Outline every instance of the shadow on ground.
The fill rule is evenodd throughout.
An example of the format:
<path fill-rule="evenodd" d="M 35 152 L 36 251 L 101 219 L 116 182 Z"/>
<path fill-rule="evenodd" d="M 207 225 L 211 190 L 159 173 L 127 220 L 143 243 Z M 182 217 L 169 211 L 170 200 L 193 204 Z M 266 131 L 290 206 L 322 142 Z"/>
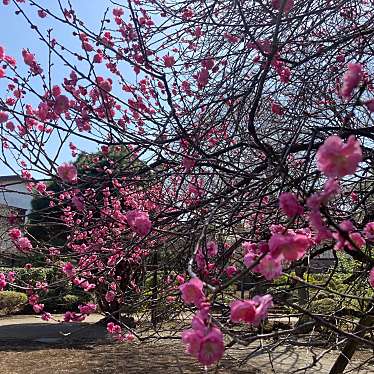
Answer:
<path fill-rule="evenodd" d="M 46 323 L 36 319 L 20 319 L 0 320 L 0 365 L 2 374 L 45 374 L 49 373 L 60 374 L 66 373 L 73 374 L 105 373 L 147 374 L 204 373 L 204 369 L 192 358 L 185 354 L 183 345 L 177 340 L 148 341 L 143 343 L 114 343 L 107 333 L 105 326 L 94 323 Z M 229 356 L 221 361 L 218 368 L 212 368 L 207 372 L 234 374 L 245 373 L 250 374 L 259 373 L 252 366 L 246 365 L 241 368 L 235 368 L 238 361 Z"/>
<path fill-rule="evenodd" d="M 71 374 L 122 374 L 179 374 L 205 373 L 204 369 L 192 358 L 185 354 L 183 346 L 180 341 L 169 339 L 117 344 L 107 334 L 105 326 L 93 323 L 47 323 L 37 319 L 24 318 L 18 319 L 0 320 L 0 362 L 1 374 L 62 374 L 66 373 Z M 256 345 L 236 346 L 227 350 L 218 367 L 209 368 L 208 373 L 245 374 L 267 373 L 290 374 L 303 367 L 302 373 L 313 374 L 327 374 L 339 352 L 328 352 L 313 366 L 313 359 L 324 351 L 318 348 L 312 350 L 283 344 L 269 352 L 256 350 Z M 355 374 L 367 374 L 374 373 L 373 352 L 363 351 L 357 354 L 348 369 Z"/>
<path fill-rule="evenodd" d="M 10 350 L 20 345 L 33 349 L 47 345 L 50 346 L 76 346 L 93 343 L 104 343 L 109 340 L 105 327 L 95 324 L 82 323 L 78 324 L 70 323 L 53 324 L 39 323 L 24 323 L 22 324 L 13 324 L 0 326 L 0 350 Z"/>

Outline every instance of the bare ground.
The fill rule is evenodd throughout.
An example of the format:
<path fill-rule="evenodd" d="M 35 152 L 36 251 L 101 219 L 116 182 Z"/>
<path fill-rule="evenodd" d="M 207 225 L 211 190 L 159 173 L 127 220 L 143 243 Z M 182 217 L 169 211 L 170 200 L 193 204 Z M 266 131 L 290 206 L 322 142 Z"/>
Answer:
<path fill-rule="evenodd" d="M 108 373 L 145 374 L 152 373 L 156 374 L 187 373 L 203 373 L 204 369 L 196 363 L 197 362 L 184 354 L 183 349 L 178 342 L 160 342 L 158 343 L 148 343 L 140 345 L 135 343 L 117 345 L 113 344 L 95 345 L 80 347 L 58 347 L 52 348 L 38 345 L 30 346 L 10 346 L 0 351 L 1 373 L 6 374 L 31 374 L 35 373 L 44 374 L 51 373 L 60 374 L 64 373 L 75 374 Z M 226 358 L 220 364 L 219 368 L 210 369 L 208 373 L 254 373 L 259 372 L 248 365 L 241 368 L 233 368 L 236 363 L 234 359 Z"/>
<path fill-rule="evenodd" d="M 32 317 L 17 317 L 0 320 L 0 374 L 86 374 L 107 373 L 146 374 L 205 373 L 204 369 L 195 360 L 184 353 L 184 347 L 178 339 L 162 339 L 158 341 L 139 343 L 113 343 L 107 338 L 104 326 L 91 324 L 97 320 L 93 316 L 90 324 L 68 324 L 46 323 Z M 271 352 L 256 352 L 254 346 L 242 347 L 237 346 L 227 350 L 219 366 L 210 368 L 207 373 L 245 373 L 249 374 L 264 373 L 291 374 L 294 370 L 304 367 L 299 373 L 312 374 L 312 373 L 327 374 L 337 356 L 337 352 L 327 352 L 315 366 L 307 368 L 313 361 L 313 356 L 317 357 L 324 352 L 319 347 L 312 350 L 302 347 L 287 346 L 283 344 Z M 372 351 L 358 351 L 346 372 L 356 374 L 374 374 L 374 357 Z"/>

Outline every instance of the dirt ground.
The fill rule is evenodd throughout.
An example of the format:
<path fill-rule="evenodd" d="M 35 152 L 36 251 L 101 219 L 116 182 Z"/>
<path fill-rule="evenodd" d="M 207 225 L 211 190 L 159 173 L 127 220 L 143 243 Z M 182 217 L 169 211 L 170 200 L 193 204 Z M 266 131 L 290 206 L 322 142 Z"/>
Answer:
<path fill-rule="evenodd" d="M 313 354 L 318 356 L 323 350 L 316 348 L 312 351 L 306 348 L 281 345 L 272 352 L 255 352 L 254 347 L 237 346 L 227 350 L 218 367 L 213 367 L 206 371 L 195 360 L 184 353 L 184 348 L 179 339 L 164 339 L 140 344 L 136 342 L 119 344 L 108 339 L 104 326 L 92 323 L 101 317 L 92 316 L 88 324 L 69 324 L 47 323 L 29 316 L 22 317 L 18 316 L 0 320 L 0 374 L 88 374 L 109 373 L 128 374 L 223 373 L 231 374 L 238 373 L 256 374 L 261 373 L 289 374 L 303 367 L 307 368 L 313 362 Z M 374 352 L 360 351 L 354 357 L 346 372 L 356 374 L 374 374 Z M 316 366 L 298 372 L 306 374 L 327 374 L 337 356 L 337 352 L 327 352 Z M 362 368 L 356 368 L 363 362 Z"/>
<path fill-rule="evenodd" d="M 205 371 L 193 360 L 184 354 L 178 343 L 174 345 L 169 342 L 143 345 L 134 344 L 128 345 L 94 345 L 77 348 L 57 347 L 53 349 L 41 346 L 9 346 L 0 352 L 1 372 L 5 374 L 20 374 L 31 373 L 48 374 L 52 373 L 57 374 L 67 373 L 72 374 L 110 373 L 143 374 L 152 373 L 157 374 L 186 373 L 201 373 Z M 248 367 L 240 369 L 232 369 L 233 361 L 226 359 L 221 364 L 218 373 L 255 373 L 257 370 L 252 370 Z M 209 370 L 212 374 L 216 369 Z"/>
<path fill-rule="evenodd" d="M 119 344 L 114 342 L 107 334 L 104 326 L 95 323 L 103 317 L 93 315 L 88 319 L 88 323 L 67 323 L 45 322 L 34 316 L 16 316 L 9 318 L 0 319 L 0 374 L 58 374 L 67 373 L 71 374 L 112 373 L 140 374 L 203 373 L 205 369 L 184 352 L 184 348 L 179 338 L 140 343 L 136 342 Z M 222 360 L 218 368 L 210 369 L 208 373 L 254 373 L 259 372 L 249 365 L 239 369 L 232 369 L 237 363 L 235 359 L 229 357 Z"/>

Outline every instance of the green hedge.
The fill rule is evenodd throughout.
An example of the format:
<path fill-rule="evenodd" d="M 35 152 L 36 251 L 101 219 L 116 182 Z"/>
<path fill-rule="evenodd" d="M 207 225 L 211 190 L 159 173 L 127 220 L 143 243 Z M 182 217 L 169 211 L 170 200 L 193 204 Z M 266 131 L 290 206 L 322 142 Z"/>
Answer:
<path fill-rule="evenodd" d="M 12 314 L 16 313 L 20 311 L 24 308 L 26 304 L 28 299 L 26 294 L 21 292 L 9 291 L 0 291 L 0 315 L 5 315 Z"/>
<path fill-rule="evenodd" d="M 92 295 L 85 292 L 78 287 L 73 287 L 71 283 L 61 272 L 60 268 L 40 268 L 42 267 L 28 269 L 24 268 L 8 268 L 2 267 L 0 269 L 0 273 L 7 273 L 11 271 L 15 272 L 16 283 L 22 286 L 26 286 L 30 284 L 34 286 L 38 282 L 45 282 L 50 286 L 47 293 L 42 292 L 40 293 L 41 301 L 45 306 L 46 311 L 55 313 L 58 312 L 64 312 L 67 310 L 77 310 L 78 305 L 92 301 Z M 33 313 L 31 306 L 27 305 L 23 312 L 27 313 Z M 7 289 L 11 291 L 17 291 L 20 289 L 8 285 Z"/>
<path fill-rule="evenodd" d="M 27 286 L 28 284 L 35 285 L 36 281 L 51 283 L 55 281 L 60 279 L 60 280 L 64 279 L 63 276 L 58 268 L 47 268 L 37 267 L 29 269 L 22 267 L 13 267 L 15 268 L 7 267 L 0 267 L 0 273 L 7 273 L 11 271 L 16 272 L 16 277 L 17 283 L 23 286 Z"/>

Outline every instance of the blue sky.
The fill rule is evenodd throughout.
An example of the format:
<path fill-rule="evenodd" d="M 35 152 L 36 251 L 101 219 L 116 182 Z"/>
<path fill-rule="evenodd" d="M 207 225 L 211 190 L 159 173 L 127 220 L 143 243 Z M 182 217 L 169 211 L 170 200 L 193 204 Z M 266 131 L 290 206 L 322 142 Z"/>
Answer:
<path fill-rule="evenodd" d="M 48 51 L 44 44 L 38 40 L 38 36 L 30 27 L 21 15 L 15 15 L 15 5 L 6 6 L 0 5 L 0 45 L 4 45 L 7 54 L 15 57 L 18 61 L 22 61 L 21 52 L 23 48 L 29 48 L 37 57 L 43 68 L 48 57 Z M 79 18 L 83 20 L 90 29 L 98 30 L 100 26 L 100 21 L 107 7 L 111 5 L 109 0 L 70 0 Z M 60 42 L 66 46 L 77 46 L 77 39 L 72 36 L 72 29 L 55 21 L 50 17 L 40 19 L 37 15 L 37 9 L 26 4 L 21 4 L 23 9 L 25 10 L 32 20 L 36 20 L 42 31 L 52 27 L 54 36 Z M 63 66 L 56 65 L 53 74 L 53 82 L 60 84 L 67 71 Z M 57 0 L 41 0 L 37 3 L 53 11 L 59 12 L 58 4 Z M 58 160 L 60 162 L 71 159 L 70 153 L 67 143 Z M 83 149 L 90 151 L 96 150 L 96 146 L 89 144 L 84 144 L 80 141 L 74 141 L 77 146 Z M 13 173 L 0 161 L 0 175 L 5 175 Z M 49 145 L 52 153 L 56 146 L 52 141 Z M 1 80 L 0 83 L 0 94 L 5 86 L 1 87 Z M 61 1 L 66 4 L 67 2 L 63 0 Z"/>

